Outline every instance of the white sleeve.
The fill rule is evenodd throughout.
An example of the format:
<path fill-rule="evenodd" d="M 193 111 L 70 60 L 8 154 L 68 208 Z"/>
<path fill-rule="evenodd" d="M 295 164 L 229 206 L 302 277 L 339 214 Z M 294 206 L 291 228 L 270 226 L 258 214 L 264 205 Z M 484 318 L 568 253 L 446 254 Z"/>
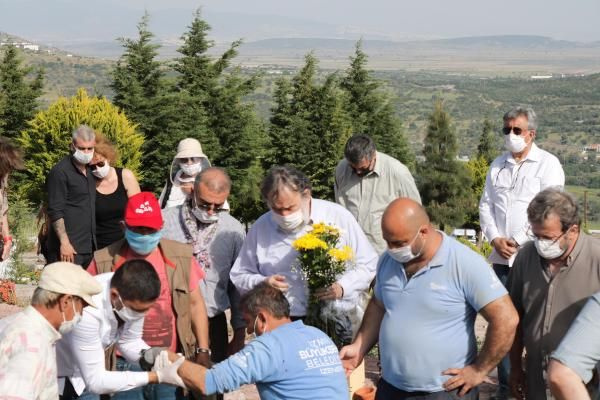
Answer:
<path fill-rule="evenodd" d="M 378 255 L 369 242 L 367 238 L 358 224 L 353 218 L 347 218 L 348 223 L 346 227 L 348 236 L 348 242 L 346 243 L 354 252 L 354 266 L 348 267 L 346 271 L 338 281 L 344 290 L 344 298 L 352 298 L 359 292 L 366 290 L 375 276 L 378 259 Z"/>
<path fill-rule="evenodd" d="M 494 204 L 492 198 L 492 193 L 493 191 L 491 174 L 492 168 L 491 165 L 486 178 L 485 186 L 479 205 L 480 226 L 483 233 L 485 235 L 489 242 L 500 236 L 498 229 L 495 222 L 494 213 Z"/>
<path fill-rule="evenodd" d="M 258 231 L 256 223 L 250 230 L 244 241 L 237 258 L 230 272 L 230 279 L 241 294 L 243 294 L 250 290 L 261 282 L 267 278 L 258 271 L 258 261 L 256 253 L 257 247 L 257 239 Z"/>
<path fill-rule="evenodd" d="M 84 310 L 82 320 L 72 332 L 68 338 L 74 360 L 80 371 L 88 391 L 98 394 L 104 394 L 127 390 L 148 384 L 148 372 L 135 372 L 125 371 L 121 372 L 113 371 L 106 371 L 105 364 L 104 350 L 99 336 L 100 324 L 99 320 Z"/>
<path fill-rule="evenodd" d="M 142 339 L 144 319 L 143 318 L 130 323 L 126 323 L 124 327 L 117 343 L 117 348 L 121 353 L 129 362 L 136 363 L 139 361 L 141 351 L 151 347 Z"/>

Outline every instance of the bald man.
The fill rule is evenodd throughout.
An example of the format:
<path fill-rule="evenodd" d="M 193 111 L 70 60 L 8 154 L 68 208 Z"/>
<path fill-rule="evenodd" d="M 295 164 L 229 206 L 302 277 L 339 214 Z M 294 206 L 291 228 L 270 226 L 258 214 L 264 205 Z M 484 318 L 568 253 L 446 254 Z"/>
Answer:
<path fill-rule="evenodd" d="M 229 354 L 234 354 L 243 347 L 245 336 L 245 323 L 239 309 L 239 294 L 229 279 L 229 274 L 244 241 L 245 231 L 241 223 L 227 212 L 225 205 L 231 189 L 231 181 L 226 172 L 220 168 L 210 167 L 201 171 L 196 177 L 193 188 L 193 196 L 182 205 L 164 209 L 163 214 L 164 220 L 163 237 L 192 245 L 195 257 L 206 273 L 205 279 L 199 283 L 204 297 L 209 318 L 209 331 L 212 362 L 222 362 Z M 231 323 L 234 333 L 232 342 L 228 344 L 227 323 L 225 312 L 230 307 L 232 312 Z"/>
<path fill-rule="evenodd" d="M 379 339 L 382 375 L 378 385 L 376 399 L 456 399 L 458 395 L 465 399 L 478 399 L 477 387 L 510 349 L 518 322 L 518 315 L 505 289 L 483 257 L 433 227 L 423 207 L 409 198 L 401 198 L 392 202 L 383 214 L 382 223 L 383 236 L 387 244 L 387 250 L 379 260 L 374 296 L 370 301 L 355 341 L 341 350 L 340 356 L 348 374 L 357 367 L 365 355 Z M 484 344 L 478 355 L 474 327 L 475 317 L 479 311 L 489 324 Z"/>

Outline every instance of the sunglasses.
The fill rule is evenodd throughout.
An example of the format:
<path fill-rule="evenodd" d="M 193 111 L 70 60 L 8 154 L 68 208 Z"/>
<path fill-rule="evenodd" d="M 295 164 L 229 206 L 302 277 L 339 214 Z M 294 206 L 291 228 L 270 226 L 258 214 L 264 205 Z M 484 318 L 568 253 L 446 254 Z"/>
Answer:
<path fill-rule="evenodd" d="M 227 210 L 223 207 L 224 203 L 219 204 L 206 202 L 202 199 L 196 199 L 195 203 L 197 207 L 203 210 L 208 211 L 214 210 L 214 212 L 219 213 Z"/>
<path fill-rule="evenodd" d="M 191 162 L 193 163 L 201 161 L 199 157 L 190 157 L 188 158 L 178 158 L 178 162 L 182 163 L 186 163 Z"/>
<path fill-rule="evenodd" d="M 99 161 L 98 163 L 91 165 L 90 164 L 90 169 L 95 170 L 99 168 L 103 168 L 105 166 L 105 162 L 103 161 Z"/>
<path fill-rule="evenodd" d="M 516 135 L 521 135 L 521 134 L 524 130 L 518 127 L 503 127 L 502 131 L 504 135 L 508 135 L 509 134 L 512 132 Z"/>

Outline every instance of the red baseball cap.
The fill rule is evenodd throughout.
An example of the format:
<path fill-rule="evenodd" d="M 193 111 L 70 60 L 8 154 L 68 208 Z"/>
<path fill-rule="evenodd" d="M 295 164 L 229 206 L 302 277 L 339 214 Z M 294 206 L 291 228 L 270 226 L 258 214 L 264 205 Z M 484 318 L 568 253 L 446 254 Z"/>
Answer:
<path fill-rule="evenodd" d="M 162 228 L 163 222 L 160 205 L 154 194 L 150 192 L 141 192 L 135 195 L 134 195 L 129 198 L 126 206 L 124 218 L 126 225 L 133 227 L 146 227 L 158 230 Z"/>

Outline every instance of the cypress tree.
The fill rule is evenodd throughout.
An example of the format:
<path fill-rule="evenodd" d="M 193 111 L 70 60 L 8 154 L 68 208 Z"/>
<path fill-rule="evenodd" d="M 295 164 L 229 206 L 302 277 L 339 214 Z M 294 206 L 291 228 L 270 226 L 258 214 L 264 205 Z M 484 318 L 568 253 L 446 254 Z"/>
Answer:
<path fill-rule="evenodd" d="M 493 131 L 493 127 L 489 119 L 485 118 L 483 123 L 483 127 L 479 142 L 477 149 L 477 153 L 478 157 L 482 157 L 486 161 L 488 165 L 495 159 L 498 154 L 498 150 L 497 137 L 496 138 Z"/>

